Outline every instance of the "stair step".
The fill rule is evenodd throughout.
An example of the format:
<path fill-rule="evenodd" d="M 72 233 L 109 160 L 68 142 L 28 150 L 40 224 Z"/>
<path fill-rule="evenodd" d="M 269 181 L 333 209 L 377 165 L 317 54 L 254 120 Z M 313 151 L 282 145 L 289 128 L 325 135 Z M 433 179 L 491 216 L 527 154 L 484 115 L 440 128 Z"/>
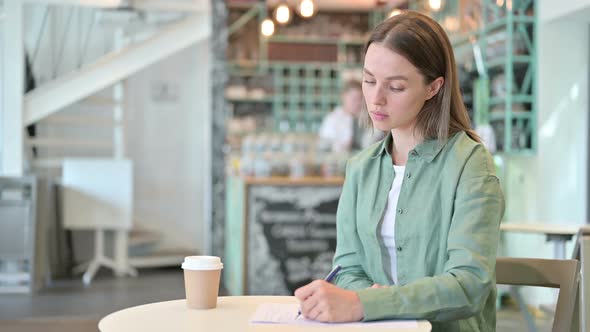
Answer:
<path fill-rule="evenodd" d="M 31 277 L 30 273 L 23 272 L 9 273 L 5 273 L 0 273 L 0 282 L 5 283 L 17 284 L 19 283 L 26 282 L 30 282 L 31 278 Z"/>
<path fill-rule="evenodd" d="M 81 148 L 109 149 L 112 149 L 113 145 L 113 141 L 101 140 L 87 140 L 75 139 L 53 138 L 30 138 L 26 139 L 26 146 L 44 147 Z"/>
<path fill-rule="evenodd" d="M 82 105 L 96 106 L 103 107 L 111 107 L 111 108 L 121 104 L 123 103 L 119 102 L 118 102 L 111 97 L 107 97 L 94 95 L 88 97 L 78 102 Z"/>
<path fill-rule="evenodd" d="M 45 124 L 52 125 L 72 125 L 92 127 L 114 128 L 117 124 L 113 118 L 103 116 L 83 115 L 63 115 L 59 115 L 51 116 L 41 121 Z"/>
<path fill-rule="evenodd" d="M 133 229 L 129 234 L 129 238 L 128 245 L 129 247 L 145 245 L 155 244 L 163 237 L 159 233 L 142 229 L 138 230 L 139 229 Z"/>
<path fill-rule="evenodd" d="M 63 158 L 37 158 L 32 161 L 34 168 L 61 168 L 63 165 Z"/>

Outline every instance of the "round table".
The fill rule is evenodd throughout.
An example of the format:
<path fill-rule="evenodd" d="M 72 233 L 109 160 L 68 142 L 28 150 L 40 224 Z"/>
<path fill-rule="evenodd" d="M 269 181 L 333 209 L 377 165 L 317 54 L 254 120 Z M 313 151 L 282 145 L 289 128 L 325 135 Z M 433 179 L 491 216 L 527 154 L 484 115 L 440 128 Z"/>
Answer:
<path fill-rule="evenodd" d="M 340 326 L 320 327 L 306 327 L 289 325 L 261 324 L 250 324 L 249 321 L 259 304 L 266 303 L 298 303 L 297 299 L 291 296 L 231 296 L 218 298 L 217 308 L 206 310 L 191 310 L 187 308 L 185 299 L 148 304 L 134 307 L 115 312 L 103 318 L 99 323 L 98 327 L 101 332 L 118 332 L 139 331 L 143 332 L 158 331 L 188 331 L 194 332 L 203 331 L 282 331 L 288 332 L 297 331 L 324 331 L 328 330 L 347 331 L 358 331 L 358 328 L 348 328 Z M 408 329 L 395 329 L 396 332 L 427 332 L 431 330 L 431 324 L 426 321 L 418 321 L 418 328 Z"/>

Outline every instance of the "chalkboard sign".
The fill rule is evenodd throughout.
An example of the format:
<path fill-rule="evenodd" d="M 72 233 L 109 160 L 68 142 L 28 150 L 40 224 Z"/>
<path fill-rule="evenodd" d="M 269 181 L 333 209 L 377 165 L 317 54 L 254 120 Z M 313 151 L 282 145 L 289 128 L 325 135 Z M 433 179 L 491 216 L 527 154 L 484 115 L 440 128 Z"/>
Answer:
<path fill-rule="evenodd" d="M 248 195 L 248 211 L 247 293 L 253 295 L 292 295 L 297 288 L 315 279 L 321 279 L 330 271 L 336 244 L 336 211 L 341 190 L 341 186 L 251 186 Z"/>

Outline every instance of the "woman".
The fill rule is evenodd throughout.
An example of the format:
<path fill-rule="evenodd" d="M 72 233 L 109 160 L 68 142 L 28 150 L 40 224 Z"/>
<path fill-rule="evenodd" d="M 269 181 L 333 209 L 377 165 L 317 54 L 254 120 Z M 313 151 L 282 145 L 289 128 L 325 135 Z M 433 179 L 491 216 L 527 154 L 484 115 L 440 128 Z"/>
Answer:
<path fill-rule="evenodd" d="M 504 210 L 504 199 L 491 157 L 472 130 L 460 94 L 453 51 L 444 30 L 433 20 L 419 13 L 407 12 L 382 22 L 373 32 L 366 46 L 362 87 L 367 113 L 374 127 L 389 133 L 385 139 L 353 157 L 347 164 L 346 178 L 337 213 L 337 244 L 334 263 L 343 267 L 332 284 L 319 279 L 298 289 L 294 294 L 301 302 L 301 313 L 308 319 L 331 322 L 389 319 L 425 319 L 431 321 L 434 331 L 495 331 L 495 263 L 500 221 Z"/>

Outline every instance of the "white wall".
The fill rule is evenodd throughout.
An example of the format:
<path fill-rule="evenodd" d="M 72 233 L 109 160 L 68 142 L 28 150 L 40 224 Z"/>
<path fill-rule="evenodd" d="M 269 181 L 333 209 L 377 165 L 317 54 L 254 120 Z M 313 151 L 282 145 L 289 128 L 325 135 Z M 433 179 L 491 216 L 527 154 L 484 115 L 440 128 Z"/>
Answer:
<path fill-rule="evenodd" d="M 3 93 L 4 93 L 4 83 L 2 78 L 4 77 L 4 67 L 3 69 L 4 63 L 4 39 L 3 28 L 4 30 L 3 18 L 0 18 L 0 104 L 3 105 L 4 101 Z M 3 147 L 2 135 L 0 135 L 0 166 L 3 162 L 3 152 L 2 145 Z M 0 106 L 0 129 L 3 125 L 3 108 Z M 3 4 L 0 0 L 0 17 L 4 16 Z"/>
<path fill-rule="evenodd" d="M 588 133 L 588 78 L 590 70 L 589 57 L 589 39 L 590 15 L 579 15 L 584 12 L 583 3 L 590 9 L 590 0 L 561 2 L 541 0 L 539 8 L 538 81 L 538 151 L 534 157 L 511 157 L 506 160 L 506 170 L 504 182 L 506 190 L 507 206 L 505 222 L 515 221 L 522 222 L 539 222 L 551 224 L 582 224 L 586 222 L 587 182 L 588 170 L 587 155 Z M 503 254 L 513 256 L 553 258 L 553 246 L 545 241 L 545 237 L 540 235 L 509 234 L 504 236 Z M 551 292 L 531 291 L 527 298 L 534 303 L 547 303 Z M 571 255 L 571 244 L 567 249 L 566 255 Z"/>
<path fill-rule="evenodd" d="M 126 156 L 133 160 L 135 181 L 134 213 L 136 226 L 160 232 L 163 236 L 160 249 L 185 248 L 197 252 L 204 252 L 205 221 L 209 214 L 205 201 L 210 199 L 208 180 L 210 160 L 210 112 L 209 55 L 208 42 L 202 42 L 162 61 L 128 79 L 126 85 Z M 80 54 L 77 50 L 83 47 L 88 32 L 91 31 L 89 46 L 84 58 L 87 64 L 113 48 L 113 26 L 96 25 L 90 30 L 90 24 L 94 19 L 93 8 L 74 8 L 72 23 L 66 35 L 65 50 L 60 58 L 59 51 L 65 26 L 72 7 L 55 7 L 55 17 L 48 19 L 34 66 L 35 74 L 44 81 L 52 79 L 54 64 L 61 62 L 58 72 L 63 74 L 75 69 Z M 110 137 L 112 130 L 65 127 L 52 127 L 42 124 L 38 129 L 39 134 L 55 137 L 82 138 L 85 130 L 87 137 Z M 44 6 L 35 5 L 27 7 L 26 37 L 27 49 L 32 53 L 35 47 L 43 18 Z M 92 236 L 83 232 L 75 235 L 76 260 L 84 260 L 90 256 L 92 248 Z M 109 108 L 99 108 L 82 104 L 76 104 L 66 108 L 65 112 L 74 113 L 113 114 Z M 155 91 L 164 86 L 170 87 L 168 97 L 175 96 L 163 101 L 158 99 Z M 71 155 L 100 156 L 106 154 L 93 151 L 68 151 Z M 107 88 L 102 94 L 107 96 L 113 93 Z M 64 155 L 63 151 L 55 151 L 52 155 Z M 49 155 L 44 151 L 40 151 L 43 156 Z"/>
<path fill-rule="evenodd" d="M 128 146 L 129 156 L 135 161 L 136 198 L 135 203 L 135 213 L 138 224 L 157 230 L 165 234 L 163 248 L 173 248 L 184 247 L 201 251 L 205 250 L 202 241 L 204 235 L 205 199 L 209 199 L 209 193 L 205 190 L 209 165 L 207 155 L 210 150 L 209 125 L 210 103 L 209 55 L 208 42 L 203 42 L 163 61 L 155 66 L 133 76 L 129 81 L 129 125 Z M 156 90 L 167 85 L 170 101 L 157 101 Z"/>
<path fill-rule="evenodd" d="M 569 0 L 565 1 L 545 0 L 536 0 L 537 4 L 540 9 L 538 17 L 539 17 L 539 22 L 547 23 L 550 21 L 557 19 L 561 19 L 565 16 L 570 17 L 575 14 L 590 9 L 590 0 Z"/>

